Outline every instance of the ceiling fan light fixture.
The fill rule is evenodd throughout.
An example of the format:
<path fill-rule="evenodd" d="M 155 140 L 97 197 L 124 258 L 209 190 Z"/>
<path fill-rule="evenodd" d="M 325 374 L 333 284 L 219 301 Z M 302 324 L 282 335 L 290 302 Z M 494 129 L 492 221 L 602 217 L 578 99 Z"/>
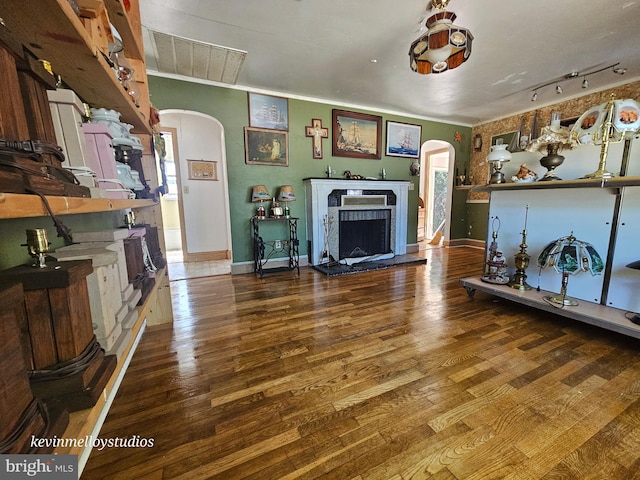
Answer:
<path fill-rule="evenodd" d="M 410 68 L 414 71 L 421 74 L 439 73 L 456 68 L 466 61 L 470 56 L 473 36 L 468 29 L 452 24 L 456 18 L 455 13 L 442 10 L 449 1 L 432 0 L 432 5 L 439 11 L 429 17 L 426 23 L 427 31 L 412 43 L 409 50 L 410 62 Z"/>

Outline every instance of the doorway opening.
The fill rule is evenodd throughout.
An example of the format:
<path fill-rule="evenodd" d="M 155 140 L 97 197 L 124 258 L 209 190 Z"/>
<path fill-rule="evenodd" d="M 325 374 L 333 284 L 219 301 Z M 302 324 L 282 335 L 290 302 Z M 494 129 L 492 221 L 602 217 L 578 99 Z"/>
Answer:
<path fill-rule="evenodd" d="M 417 236 L 420 247 L 447 245 L 449 238 L 452 194 L 453 188 L 453 177 L 451 173 L 454 163 L 455 149 L 447 142 L 433 140 L 424 143 L 421 150 L 420 189 L 419 195 L 421 200 L 418 210 L 418 229 Z"/>
<path fill-rule="evenodd" d="M 179 160 L 177 132 L 177 128 L 165 127 L 160 130 L 160 138 L 156 137 L 156 160 L 159 166 L 158 171 L 158 181 L 160 185 L 164 185 L 164 193 L 161 198 L 161 204 L 164 234 L 168 263 L 183 262 L 183 234 L 181 226 L 181 201 L 178 187 L 179 183 L 178 179 L 179 171 L 177 167 Z"/>
<path fill-rule="evenodd" d="M 208 115 L 197 112 L 182 110 L 161 110 L 160 115 L 160 130 L 165 149 L 161 172 L 161 184 L 166 186 L 162 200 L 163 226 L 169 266 L 169 280 L 173 280 L 226 273 L 230 273 L 231 261 L 231 239 L 230 216 L 224 128 L 218 120 Z M 215 208 L 202 208 L 203 205 L 210 205 Z"/>

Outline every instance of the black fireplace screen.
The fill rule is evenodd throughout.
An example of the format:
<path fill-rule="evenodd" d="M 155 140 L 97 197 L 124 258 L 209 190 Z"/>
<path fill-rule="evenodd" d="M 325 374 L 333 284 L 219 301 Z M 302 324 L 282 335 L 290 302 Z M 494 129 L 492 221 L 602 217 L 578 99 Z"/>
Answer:
<path fill-rule="evenodd" d="M 391 209 L 353 210 L 341 209 L 339 213 L 339 259 L 389 253 L 390 251 Z"/>

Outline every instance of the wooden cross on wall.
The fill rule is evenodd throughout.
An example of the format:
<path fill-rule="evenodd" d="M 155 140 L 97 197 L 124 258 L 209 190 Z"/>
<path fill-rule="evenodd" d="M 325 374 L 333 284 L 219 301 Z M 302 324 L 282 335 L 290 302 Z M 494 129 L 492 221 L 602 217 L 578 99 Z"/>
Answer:
<path fill-rule="evenodd" d="M 314 159 L 323 159 L 322 146 L 322 138 L 328 138 L 328 129 L 323 127 L 322 126 L 322 119 L 312 119 L 312 125 L 305 127 L 307 137 L 312 137 L 312 150 Z"/>

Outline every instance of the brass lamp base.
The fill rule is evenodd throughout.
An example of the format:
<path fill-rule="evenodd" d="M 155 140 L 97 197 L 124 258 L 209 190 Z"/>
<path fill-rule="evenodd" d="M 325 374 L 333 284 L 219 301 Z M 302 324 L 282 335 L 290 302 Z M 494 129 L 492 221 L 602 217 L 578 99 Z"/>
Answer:
<path fill-rule="evenodd" d="M 582 177 L 582 178 L 587 179 L 612 178 L 616 176 L 616 175 L 606 170 L 602 169 L 598 169 L 597 171 L 593 172 Z"/>
<path fill-rule="evenodd" d="M 532 288 L 526 281 L 527 276 L 523 274 L 515 273 L 512 283 L 509 284 L 510 287 L 518 290 L 523 291 L 531 290 Z"/>
<path fill-rule="evenodd" d="M 562 276 L 561 292 L 552 296 L 544 297 L 542 298 L 549 303 L 558 304 L 564 306 L 578 306 L 578 301 L 566 295 L 567 290 L 569 274 L 565 271 Z"/>
<path fill-rule="evenodd" d="M 526 241 L 526 227 L 522 232 L 522 241 L 520 245 L 520 251 L 515 256 L 515 266 L 516 268 L 513 280 L 510 284 L 510 287 L 521 291 L 531 290 L 532 288 L 526 281 L 527 276 L 526 273 L 526 268 L 528 268 L 530 262 L 530 258 L 526 251 L 527 246 Z"/>
<path fill-rule="evenodd" d="M 574 299 L 570 297 L 565 296 L 561 294 L 557 294 L 553 296 L 547 296 L 543 297 L 545 301 L 552 303 L 561 305 L 566 306 L 576 306 L 580 303 Z"/>

